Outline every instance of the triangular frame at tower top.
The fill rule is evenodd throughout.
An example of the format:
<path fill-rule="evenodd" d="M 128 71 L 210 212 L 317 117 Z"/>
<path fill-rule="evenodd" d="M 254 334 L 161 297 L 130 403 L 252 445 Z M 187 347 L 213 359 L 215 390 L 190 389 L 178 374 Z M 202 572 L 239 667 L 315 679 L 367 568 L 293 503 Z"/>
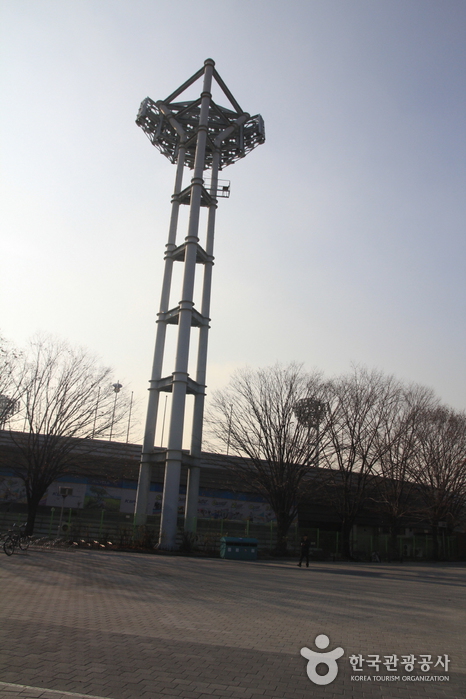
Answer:
<path fill-rule="evenodd" d="M 204 75 L 206 65 L 207 61 L 212 61 L 213 65 L 216 65 L 212 59 L 206 59 L 204 66 L 193 75 L 163 101 L 167 105 L 181 95 L 186 89 L 192 85 Z M 213 77 L 234 110 L 238 116 L 244 114 L 244 112 L 228 88 L 216 69 L 214 66 Z"/>

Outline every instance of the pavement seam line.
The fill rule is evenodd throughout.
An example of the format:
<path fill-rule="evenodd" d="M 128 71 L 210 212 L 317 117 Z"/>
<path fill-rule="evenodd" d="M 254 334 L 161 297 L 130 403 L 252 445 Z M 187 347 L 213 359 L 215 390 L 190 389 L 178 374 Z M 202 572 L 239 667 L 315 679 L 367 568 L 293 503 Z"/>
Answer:
<path fill-rule="evenodd" d="M 0 681 L 0 687 L 6 687 L 38 691 L 46 692 L 50 693 L 59 694 L 71 697 L 81 697 L 87 699 L 113 699 L 110 697 L 105 697 L 94 695 L 90 695 L 83 693 L 78 693 L 61 690 L 45 688 L 46 687 L 38 687 L 20 684 L 9 683 Z"/>

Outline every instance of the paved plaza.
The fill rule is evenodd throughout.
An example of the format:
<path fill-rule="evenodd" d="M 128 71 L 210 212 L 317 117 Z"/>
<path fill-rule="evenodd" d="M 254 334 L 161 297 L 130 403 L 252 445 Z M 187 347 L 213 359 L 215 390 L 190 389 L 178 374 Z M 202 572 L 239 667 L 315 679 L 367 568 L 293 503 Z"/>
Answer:
<path fill-rule="evenodd" d="M 413 565 L 314 563 L 307 569 L 290 562 L 244 562 L 119 552 L 41 550 L 32 548 L 0 559 L 1 620 L 0 698 L 55 699 L 90 697 L 114 699 L 212 699 L 279 699 L 364 698 L 397 699 L 415 697 L 458 699 L 466 697 L 466 616 L 465 611 L 466 569 L 464 565 Z M 336 679 L 327 685 L 313 684 L 306 674 L 307 660 L 299 654 L 303 646 L 320 653 L 342 647 Z M 375 666 L 379 654 L 381 663 L 389 662 L 384 656 L 415 656 L 415 668 Z M 313 641 L 322 633 L 331 640 L 326 650 L 320 650 Z M 421 669 L 418 663 L 422 654 L 432 656 L 431 667 Z M 348 658 L 361 655 L 362 670 L 353 670 Z M 433 665 L 449 656 L 449 668 Z M 320 665 L 316 671 L 320 676 L 328 671 L 328 666 Z M 427 681 L 426 676 L 448 678 Z"/>

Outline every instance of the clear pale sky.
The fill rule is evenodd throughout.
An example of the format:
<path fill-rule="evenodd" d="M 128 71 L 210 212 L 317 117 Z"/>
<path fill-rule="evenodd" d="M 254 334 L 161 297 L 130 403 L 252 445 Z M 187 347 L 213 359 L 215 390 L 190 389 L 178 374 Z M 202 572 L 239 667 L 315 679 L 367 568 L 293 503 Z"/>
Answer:
<path fill-rule="evenodd" d="M 208 392 L 225 385 L 233 369 L 246 365 L 256 367 L 294 360 L 329 376 L 347 371 L 354 362 L 432 387 L 443 401 L 461 410 L 466 407 L 465 255 L 466 185 L 466 7 L 464 0 L 199 0 L 39 0 L 1 0 L 1 333 L 20 346 L 38 330 L 92 349 L 138 399 L 143 418 L 152 358 L 163 261 L 175 169 L 149 142 L 134 121 L 142 98 L 163 99 L 201 67 L 205 58 L 214 57 L 217 69 L 244 110 L 264 116 L 267 140 L 244 160 L 222 171 L 231 182 L 231 199 L 221 201 L 218 208 L 209 354 Z M 141 439 L 142 423 L 131 439 Z M 174 288 L 173 305 L 179 300 L 178 287 Z"/>

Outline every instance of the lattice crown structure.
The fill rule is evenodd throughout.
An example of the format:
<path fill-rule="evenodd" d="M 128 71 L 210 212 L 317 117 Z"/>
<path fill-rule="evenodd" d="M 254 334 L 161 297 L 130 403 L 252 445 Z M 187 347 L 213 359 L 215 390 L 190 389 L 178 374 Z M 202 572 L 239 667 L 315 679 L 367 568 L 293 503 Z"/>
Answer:
<path fill-rule="evenodd" d="M 153 145 L 174 164 L 177 160 L 178 151 L 181 141 L 186 145 L 185 165 L 193 170 L 196 147 L 196 136 L 199 122 L 201 98 L 193 101 L 179 102 L 172 101 L 201 76 L 203 71 L 199 71 L 166 100 L 154 102 L 149 96 L 141 103 L 136 122 L 144 131 Z M 219 147 L 214 144 L 217 137 L 228 128 L 234 125 L 234 131 L 221 141 L 219 170 L 246 156 L 253 149 L 265 141 L 264 121 L 260 115 L 251 116 L 241 109 L 215 69 L 213 75 L 234 108 L 234 110 L 217 105 L 211 98 L 208 121 L 208 134 L 204 166 L 206 170 L 212 166 L 213 152 Z M 236 123 L 239 117 L 246 117 L 241 124 Z"/>

